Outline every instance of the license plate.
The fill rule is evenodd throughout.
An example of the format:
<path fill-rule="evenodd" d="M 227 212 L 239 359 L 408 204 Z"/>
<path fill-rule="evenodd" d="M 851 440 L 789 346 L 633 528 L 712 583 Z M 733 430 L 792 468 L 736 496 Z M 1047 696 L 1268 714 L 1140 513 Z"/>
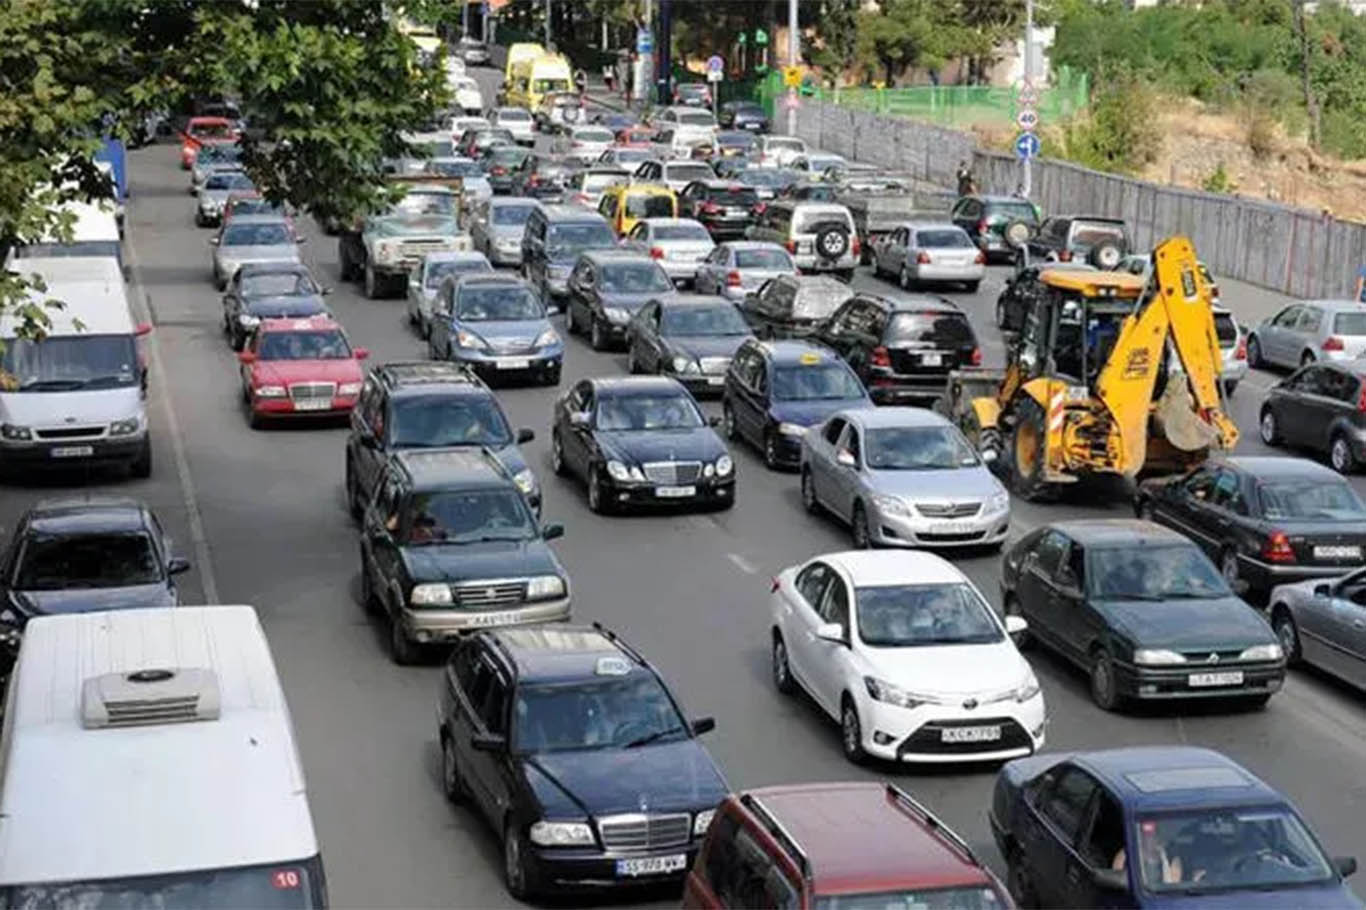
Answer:
<path fill-rule="evenodd" d="M 646 875 L 664 874 L 683 870 L 686 866 L 686 854 L 677 854 L 667 856 L 626 859 L 616 860 L 616 874 L 620 877 L 636 877 Z"/>
<path fill-rule="evenodd" d="M 1244 681 L 1244 675 L 1242 671 L 1222 672 L 1189 674 L 1188 683 L 1191 687 L 1217 687 L 1242 685 Z"/>
<path fill-rule="evenodd" d="M 711 376 L 713 377 L 708 377 L 707 382 L 709 386 L 721 386 L 724 381 L 724 376 Z"/>
<path fill-rule="evenodd" d="M 84 445 L 82 446 L 67 446 L 55 447 L 51 449 L 51 456 L 55 458 L 86 457 L 92 456 L 94 452 L 93 446 Z"/>
<path fill-rule="evenodd" d="M 655 492 L 658 497 L 663 498 L 685 498 L 695 495 L 696 490 L 694 486 L 684 486 L 678 487 L 662 486 L 656 488 Z"/>
<path fill-rule="evenodd" d="M 940 366 L 942 363 L 942 355 L 938 353 L 926 353 L 920 355 L 921 364 L 924 366 Z"/>
<path fill-rule="evenodd" d="M 937 522 L 930 525 L 930 533 L 947 534 L 962 533 L 964 529 L 960 524 L 953 522 Z"/>
<path fill-rule="evenodd" d="M 965 743 L 998 741 L 1001 737 L 1001 727 L 998 725 L 988 726 L 945 728 L 941 730 L 941 743 Z"/>
<path fill-rule="evenodd" d="M 474 626 L 496 626 L 512 624 L 518 621 L 518 613 L 506 612 L 484 613 L 474 615 L 470 618 L 469 625 Z"/>
<path fill-rule="evenodd" d="M 330 409 L 332 403 L 330 399 L 304 399 L 293 401 L 294 411 L 320 411 Z"/>
<path fill-rule="evenodd" d="M 1314 559 L 1329 559 L 1360 558 L 1362 553 L 1361 546 L 1341 545 L 1343 546 L 1314 546 L 1313 551 Z"/>
<path fill-rule="evenodd" d="M 530 366 L 530 361 L 525 358 L 498 358 L 495 362 L 497 369 L 505 370 L 526 369 Z"/>

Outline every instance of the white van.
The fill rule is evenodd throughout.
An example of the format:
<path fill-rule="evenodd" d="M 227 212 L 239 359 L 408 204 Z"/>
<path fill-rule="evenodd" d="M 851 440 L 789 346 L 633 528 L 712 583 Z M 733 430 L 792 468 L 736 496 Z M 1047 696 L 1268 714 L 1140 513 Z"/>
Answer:
<path fill-rule="evenodd" d="M 118 262 L 106 257 L 24 258 L 9 266 L 24 275 L 38 274 L 47 286 L 46 292 L 30 294 L 35 304 L 52 298 L 66 304 L 63 309 L 44 309 L 52 323 L 42 341 L 16 339 L 19 323 L 11 310 L 0 317 L 0 439 L 0 468 L 58 466 L 81 462 L 109 462 L 127 464 L 134 476 L 145 477 L 151 473 L 151 448 L 145 404 L 145 370 L 135 339 L 150 332 L 150 324 L 134 325 Z"/>
<path fill-rule="evenodd" d="M 63 257 L 113 257 L 118 263 L 121 271 L 126 277 L 127 273 L 122 255 L 121 234 L 113 201 L 106 200 L 99 202 L 68 202 L 61 208 L 74 216 L 71 241 L 63 243 L 51 237 L 39 242 L 13 247 L 9 269 L 24 271 L 14 260 L 21 259 Z"/>
<path fill-rule="evenodd" d="M 266 638 L 253 608 L 246 606 L 205 606 L 98 612 L 37 617 L 28 623 L 9 688 L 0 755 L 0 905 L 8 907 L 316 908 L 326 906 L 325 878 L 288 708 Z"/>

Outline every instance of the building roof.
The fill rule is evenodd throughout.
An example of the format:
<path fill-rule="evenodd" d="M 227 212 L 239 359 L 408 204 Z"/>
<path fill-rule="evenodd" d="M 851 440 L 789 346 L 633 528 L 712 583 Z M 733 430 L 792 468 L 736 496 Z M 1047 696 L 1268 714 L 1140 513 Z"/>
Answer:
<path fill-rule="evenodd" d="M 1050 526 L 1087 546 L 1128 546 L 1178 543 L 1192 545 L 1189 539 L 1175 530 L 1144 520 L 1123 518 L 1119 519 L 1082 519 L 1054 522 Z"/>
<path fill-rule="evenodd" d="M 1140 810 L 1152 810 L 1278 804 L 1286 802 L 1283 796 L 1231 759 L 1210 749 L 1186 746 L 1144 746 L 1080 753 L 1071 760 L 1095 774 L 1131 807 Z"/>

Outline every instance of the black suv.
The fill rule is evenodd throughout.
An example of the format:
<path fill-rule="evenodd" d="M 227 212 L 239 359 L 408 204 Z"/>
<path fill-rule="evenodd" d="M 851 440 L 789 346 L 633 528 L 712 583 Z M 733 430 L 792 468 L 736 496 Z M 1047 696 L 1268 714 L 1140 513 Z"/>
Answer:
<path fill-rule="evenodd" d="M 502 842 L 504 876 L 509 893 L 521 900 L 564 887 L 609 887 L 681 882 L 728 787 L 698 735 L 715 728 L 712 718 L 687 719 L 658 673 L 639 653 L 597 624 L 483 631 L 464 639 L 452 654 L 441 684 L 438 737 L 442 748 L 443 786 L 448 799 L 466 802 L 489 822 Z"/>
<path fill-rule="evenodd" d="M 752 211 L 759 203 L 759 198 L 754 188 L 734 181 L 717 179 L 693 181 L 684 188 L 678 199 L 678 217 L 694 219 L 703 224 L 715 240 L 741 238 L 752 220 Z"/>
<path fill-rule="evenodd" d="M 1077 260 L 1087 261 L 1101 269 L 1115 269 L 1132 248 L 1125 222 L 1121 219 L 1089 215 L 1061 215 L 1047 218 L 1027 243 L 1030 260 L 1049 259 L 1065 262 Z"/>
<path fill-rule="evenodd" d="M 353 517 L 360 519 L 391 454 L 399 450 L 462 446 L 486 448 L 497 456 L 538 515 L 541 507 L 540 485 L 517 446 L 535 438 L 532 429 L 520 428 L 514 434 L 495 395 L 476 374 L 455 363 L 425 362 L 393 362 L 375 367 L 366 378 L 356 407 L 352 411 L 346 449 L 345 493 Z"/>
<path fill-rule="evenodd" d="M 567 574 L 545 542 L 563 535 L 562 525 L 540 527 L 512 477 L 493 453 L 485 449 L 451 448 L 400 452 L 390 456 L 362 522 L 360 545 L 362 602 L 367 611 L 383 612 L 389 620 L 391 656 L 400 665 L 417 661 L 420 646 L 456 640 L 462 633 L 481 628 L 565 620 L 570 616 L 570 594 Z"/>
<path fill-rule="evenodd" d="M 981 364 L 981 350 L 967 316 L 953 303 L 941 297 L 918 295 L 895 300 L 861 292 L 847 302 L 812 336 L 841 354 L 864 383 L 876 404 L 898 403 L 936 398 L 944 391 L 950 370 Z"/>
<path fill-rule="evenodd" d="M 618 249 L 618 240 L 607 220 L 596 212 L 574 205 L 539 204 L 527 218 L 522 239 L 522 273 L 540 293 L 549 311 L 555 311 L 568 292 L 567 279 L 574 264 L 582 253 L 592 250 Z"/>
<path fill-rule="evenodd" d="M 969 234 L 973 241 L 990 261 L 992 257 L 1009 261 L 1014 258 L 1014 251 L 1004 238 L 1004 228 L 1009 223 L 1021 221 L 1036 229 L 1039 222 L 1038 211 L 1030 201 L 1019 197 L 982 195 L 961 197 L 954 205 L 951 211 L 951 220 Z"/>

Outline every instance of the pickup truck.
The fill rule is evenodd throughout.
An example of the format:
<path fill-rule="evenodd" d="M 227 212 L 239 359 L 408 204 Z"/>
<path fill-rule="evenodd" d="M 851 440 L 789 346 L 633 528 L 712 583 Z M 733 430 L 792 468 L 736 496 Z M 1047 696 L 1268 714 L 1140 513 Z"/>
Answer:
<path fill-rule="evenodd" d="M 931 219 L 943 221 L 948 219 L 948 207 L 933 193 L 921 193 L 905 189 L 871 190 L 849 187 L 837 191 L 835 201 L 846 206 L 851 214 L 860 240 L 861 260 L 864 264 L 870 263 L 872 246 L 889 233 L 909 221 Z"/>
<path fill-rule="evenodd" d="M 386 212 L 367 216 L 338 232 L 340 269 L 344 280 L 362 279 L 367 299 L 377 299 L 402 293 L 406 287 L 408 274 L 428 253 L 442 251 L 464 251 L 472 249 L 471 238 L 461 225 L 461 178 L 437 175 L 395 176 L 392 181 L 407 186 L 407 194 Z"/>

